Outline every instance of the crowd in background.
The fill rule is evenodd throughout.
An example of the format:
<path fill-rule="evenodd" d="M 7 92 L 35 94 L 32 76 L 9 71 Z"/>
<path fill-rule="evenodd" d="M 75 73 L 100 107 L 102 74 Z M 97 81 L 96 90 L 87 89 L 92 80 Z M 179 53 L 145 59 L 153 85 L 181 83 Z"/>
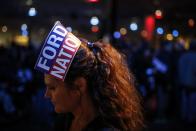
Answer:
<path fill-rule="evenodd" d="M 152 46 L 152 43 L 142 40 L 137 43 L 121 40 L 117 41 L 114 45 L 118 50 L 124 54 L 130 69 L 134 74 L 136 79 L 135 84 L 143 99 L 144 113 L 148 127 L 148 122 L 153 123 L 164 123 L 172 121 L 184 121 L 188 123 L 194 123 L 196 120 L 196 106 L 193 101 L 196 101 L 196 77 L 196 41 L 192 38 L 189 49 L 185 49 L 184 45 L 177 42 L 166 41 L 162 41 L 156 45 L 156 48 Z M 61 126 L 61 117 L 54 113 L 51 103 L 46 99 L 44 97 L 45 86 L 43 82 L 43 76 L 34 70 L 34 66 L 37 58 L 38 53 L 41 47 L 37 49 L 30 43 L 28 47 L 20 46 L 13 42 L 9 48 L 0 46 L 0 127 L 5 128 L 10 124 L 14 128 L 25 122 L 27 126 L 21 125 L 24 129 L 35 130 L 41 130 L 45 129 L 50 130 L 58 130 L 58 127 Z"/>

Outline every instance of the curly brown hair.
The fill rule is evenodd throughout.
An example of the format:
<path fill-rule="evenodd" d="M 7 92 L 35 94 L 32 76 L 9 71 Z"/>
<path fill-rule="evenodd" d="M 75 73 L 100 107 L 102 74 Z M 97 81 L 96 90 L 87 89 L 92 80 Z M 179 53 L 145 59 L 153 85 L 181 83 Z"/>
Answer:
<path fill-rule="evenodd" d="M 99 115 L 102 117 L 105 122 L 121 130 L 125 130 L 138 131 L 143 127 L 143 117 L 141 109 L 141 101 L 138 93 L 134 85 L 134 78 L 132 74 L 129 70 L 122 54 L 121 54 L 114 48 L 109 44 L 103 43 L 99 41 L 94 43 L 92 47 L 88 46 L 86 39 L 81 39 L 82 43 L 73 61 L 65 80 L 68 84 L 73 82 L 77 77 L 84 77 L 87 81 L 88 88 L 93 102 L 98 111 Z"/>

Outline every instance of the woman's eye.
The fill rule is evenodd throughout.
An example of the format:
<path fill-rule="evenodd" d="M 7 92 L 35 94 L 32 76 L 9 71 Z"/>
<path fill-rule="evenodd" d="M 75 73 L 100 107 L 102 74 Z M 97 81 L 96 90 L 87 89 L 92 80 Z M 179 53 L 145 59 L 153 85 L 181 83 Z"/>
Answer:
<path fill-rule="evenodd" d="M 49 90 L 54 90 L 56 88 L 54 87 L 48 87 Z"/>

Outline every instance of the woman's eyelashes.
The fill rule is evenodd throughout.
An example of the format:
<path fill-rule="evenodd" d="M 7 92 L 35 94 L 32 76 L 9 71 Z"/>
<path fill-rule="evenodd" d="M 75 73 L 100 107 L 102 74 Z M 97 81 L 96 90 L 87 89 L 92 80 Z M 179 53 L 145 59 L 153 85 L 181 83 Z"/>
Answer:
<path fill-rule="evenodd" d="M 47 89 L 50 90 L 55 90 L 55 87 L 53 86 L 47 86 Z"/>

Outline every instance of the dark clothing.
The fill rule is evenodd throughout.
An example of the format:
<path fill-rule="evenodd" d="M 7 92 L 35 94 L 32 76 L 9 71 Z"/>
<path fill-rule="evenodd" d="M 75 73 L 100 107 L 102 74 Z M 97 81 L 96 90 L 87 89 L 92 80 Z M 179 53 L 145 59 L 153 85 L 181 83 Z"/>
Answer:
<path fill-rule="evenodd" d="M 107 123 L 100 117 L 99 116 L 97 117 L 86 126 L 85 129 L 81 130 L 84 131 L 120 131 L 120 130 L 115 128 Z M 71 122 L 73 118 L 73 115 L 71 114 L 66 114 L 65 119 L 65 131 L 69 131 L 70 125 L 71 127 Z"/>

